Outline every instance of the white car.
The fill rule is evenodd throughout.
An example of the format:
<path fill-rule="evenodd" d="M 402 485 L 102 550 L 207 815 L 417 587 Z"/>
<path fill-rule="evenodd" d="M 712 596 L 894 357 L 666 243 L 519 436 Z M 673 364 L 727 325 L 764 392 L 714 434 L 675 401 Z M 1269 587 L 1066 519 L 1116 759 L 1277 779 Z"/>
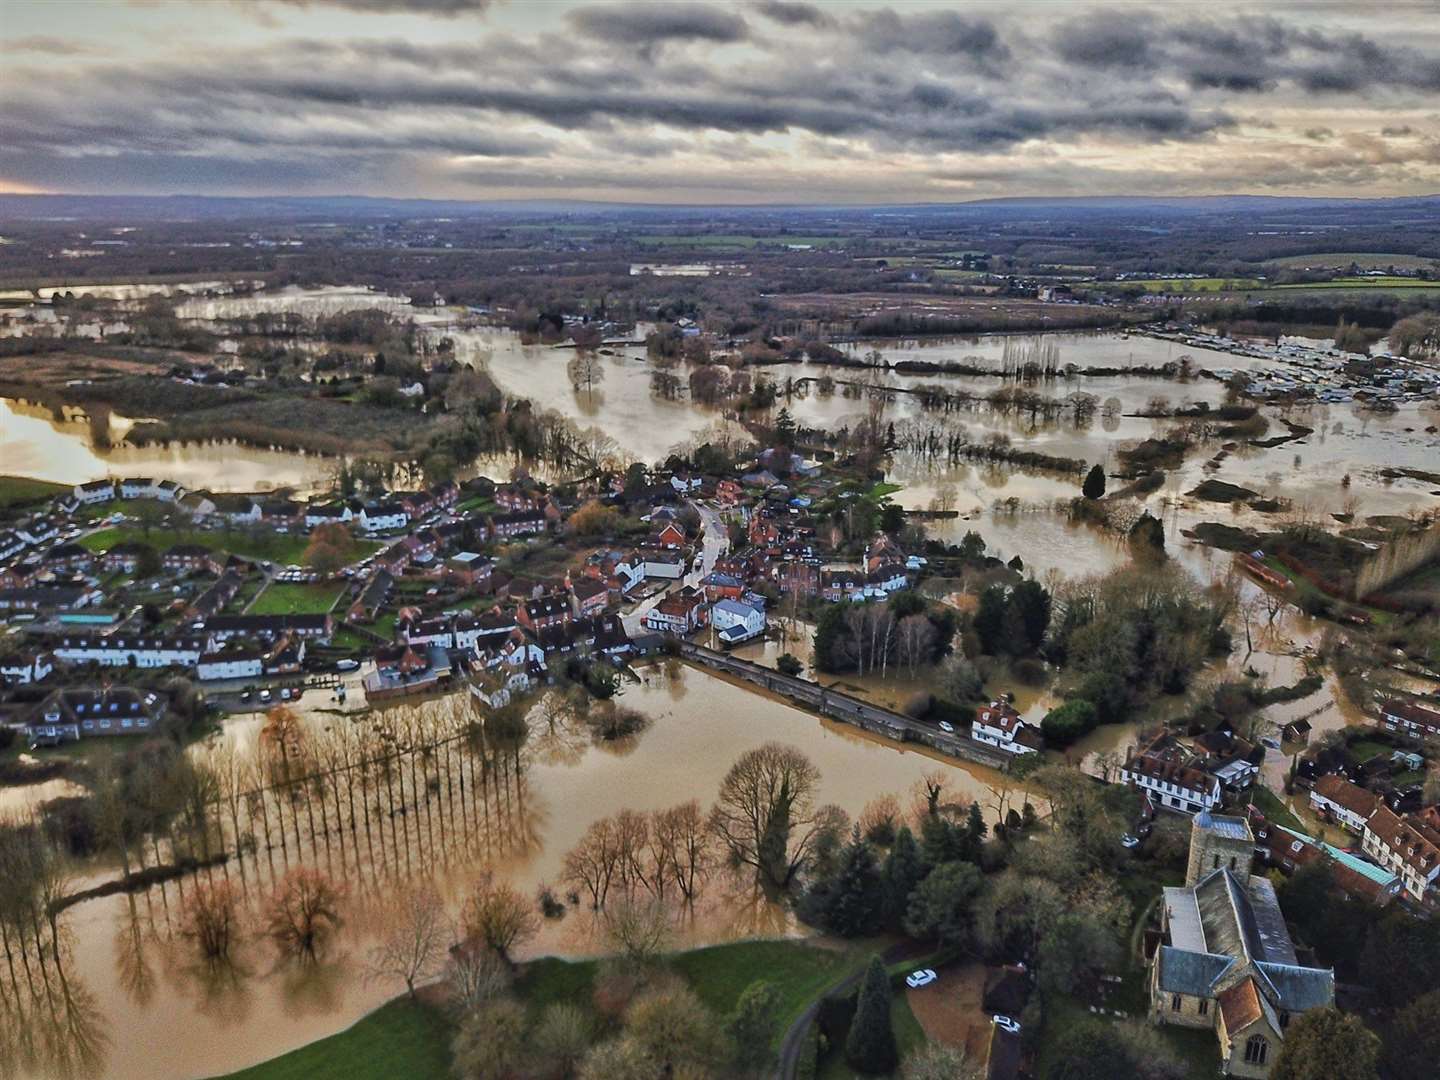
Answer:
<path fill-rule="evenodd" d="M 948 734 L 954 734 L 954 726 L 947 721 L 941 720 L 938 724 L 940 730 Z"/>
<path fill-rule="evenodd" d="M 347 658 L 336 661 L 335 670 L 343 672 L 354 671 L 360 666 L 357 660 Z"/>
<path fill-rule="evenodd" d="M 1121 842 L 1123 847 L 1128 850 L 1132 850 L 1136 848 L 1140 845 L 1140 840 L 1135 836 L 1128 833 L 1122 836 Z"/>
<path fill-rule="evenodd" d="M 936 980 L 937 976 L 935 971 L 930 969 L 922 969 L 914 972 L 906 977 L 906 983 L 909 988 L 919 988 L 928 985 Z"/>
<path fill-rule="evenodd" d="M 994 1024 L 1010 1034 L 1015 1035 L 1020 1034 L 1021 1026 L 1019 1022 L 1007 1016 L 1001 1015 L 995 1015 L 991 1018 Z"/>

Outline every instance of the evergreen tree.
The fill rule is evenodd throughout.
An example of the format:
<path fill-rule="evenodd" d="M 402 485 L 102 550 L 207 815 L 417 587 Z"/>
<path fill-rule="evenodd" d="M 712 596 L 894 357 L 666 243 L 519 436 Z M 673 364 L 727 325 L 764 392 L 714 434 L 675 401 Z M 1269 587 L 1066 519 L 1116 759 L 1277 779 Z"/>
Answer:
<path fill-rule="evenodd" d="M 856 1009 L 845 1044 L 845 1060 L 855 1070 L 864 1074 L 886 1074 L 892 1072 L 898 1063 L 898 1053 L 890 1017 L 891 995 L 889 980 L 877 955 L 870 962 L 858 995 Z"/>
<path fill-rule="evenodd" d="M 976 801 L 971 803 L 967 816 L 965 828 L 965 836 L 966 846 L 970 861 L 978 863 L 980 858 L 983 842 L 988 830 L 980 804 Z"/>
<path fill-rule="evenodd" d="M 963 946 L 969 941 L 973 933 L 975 901 L 984 889 L 984 879 L 977 866 L 962 862 L 950 862 L 937 867 L 920 883 L 911 895 L 904 921 L 905 931 L 913 937 L 932 939 L 946 946 Z"/>
<path fill-rule="evenodd" d="M 1287 1028 L 1279 1056 L 1271 1071 L 1271 1080 L 1378 1080 L 1379 1038 L 1369 1030 L 1358 1016 L 1341 1012 L 1333 1008 L 1322 1008 L 1308 1011 L 1295 1019 Z"/>
<path fill-rule="evenodd" d="M 967 853 L 964 833 L 952 822 L 937 813 L 925 817 L 921 825 L 921 856 L 923 864 L 928 867 L 935 867 L 944 863 L 965 860 Z"/>
<path fill-rule="evenodd" d="M 1083 497 L 1090 500 L 1098 499 L 1104 496 L 1106 488 L 1106 475 L 1103 468 L 1100 464 L 1095 464 L 1086 475 L 1082 488 Z"/>
<path fill-rule="evenodd" d="M 1000 650 L 1005 614 L 1008 606 L 1006 589 L 1001 585 L 991 585 L 981 595 L 973 622 L 974 629 L 980 640 L 982 652 L 988 655 L 993 655 Z"/>
<path fill-rule="evenodd" d="M 857 825 L 841 857 L 841 868 L 830 887 L 827 906 L 824 917 L 828 929 L 843 937 L 856 937 L 874 933 L 879 927 L 883 898 L 880 875 L 870 848 L 862 839 Z"/>
<path fill-rule="evenodd" d="M 838 604 L 829 604 L 824 607 L 817 622 L 814 637 L 814 666 L 818 672 L 833 673 L 839 670 L 838 644 L 845 631 L 844 618 L 846 605 Z"/>
<path fill-rule="evenodd" d="M 1012 596 L 1011 602 L 1007 604 L 1002 615 L 999 650 L 1011 656 L 1020 657 L 1029 655 L 1032 650 L 1023 612 Z"/>
<path fill-rule="evenodd" d="M 904 915 L 910 895 L 925 873 L 919 850 L 909 826 L 902 826 L 896 835 L 882 869 L 883 913 L 885 923 L 890 926 L 898 926 Z"/>
<path fill-rule="evenodd" d="M 797 425 L 787 408 L 782 408 L 777 416 L 775 423 L 775 432 L 777 440 L 782 446 L 789 448 L 794 446 L 797 432 Z"/>
<path fill-rule="evenodd" d="M 726 1025 L 726 1031 L 734 1048 L 736 1064 L 745 1072 L 758 1071 L 771 1061 L 770 1045 L 775 1032 L 780 995 L 775 986 L 766 980 L 755 980 L 743 991 Z"/>
<path fill-rule="evenodd" d="M 1026 641 L 1031 651 L 1038 650 L 1043 643 L 1050 621 L 1052 609 L 1052 599 L 1048 590 L 1031 578 L 1017 585 L 1010 596 L 1010 603 L 1019 610 L 1024 624 Z"/>

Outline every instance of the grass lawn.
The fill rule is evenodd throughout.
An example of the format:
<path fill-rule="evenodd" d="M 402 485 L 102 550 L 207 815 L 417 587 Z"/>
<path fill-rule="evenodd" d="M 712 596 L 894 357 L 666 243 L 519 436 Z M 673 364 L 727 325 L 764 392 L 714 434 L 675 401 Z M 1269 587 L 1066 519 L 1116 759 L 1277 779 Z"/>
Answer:
<path fill-rule="evenodd" d="M 1309 834 L 1309 829 L 1282 801 L 1274 792 L 1257 782 L 1252 788 L 1252 797 L 1254 805 L 1264 814 L 1267 819 L 1283 827 Z"/>
<path fill-rule="evenodd" d="M 903 486 L 899 484 L 888 482 L 879 482 L 872 487 L 867 494 L 869 498 L 877 500 L 885 498 L 902 490 Z"/>
<path fill-rule="evenodd" d="M 1130 280 L 1120 283 L 1104 283 L 1108 284 L 1122 284 L 1126 286 L 1140 286 L 1148 292 L 1214 292 L 1264 288 L 1263 283 L 1255 279 L 1243 279 L 1198 278 L 1196 279 L 1160 279 Z"/>
<path fill-rule="evenodd" d="M 273 582 L 258 598 L 250 608 L 248 614 L 267 615 L 309 614 L 322 614 L 330 611 L 336 600 L 344 590 L 344 586 L 333 583 L 322 583 L 306 584 L 290 582 Z"/>
<path fill-rule="evenodd" d="M 213 551 L 222 551 L 250 559 L 271 561 L 283 565 L 298 564 L 310 540 L 306 535 L 284 535 L 268 532 L 257 532 L 164 528 L 154 528 L 147 534 L 139 526 L 121 525 L 100 530 L 77 541 L 93 552 L 103 552 L 124 541 L 137 541 L 149 544 L 161 552 L 176 544 L 196 544 Z M 381 549 L 378 542 L 359 540 L 354 543 L 354 558 L 360 559 Z"/>
<path fill-rule="evenodd" d="M 378 1080 L 396 1077 L 417 1080 L 448 1077 L 451 1028 L 445 1016 L 433 1007 L 398 998 L 360 1020 L 349 1029 L 262 1064 L 224 1077 L 230 1080 Z M 757 979 L 767 979 L 779 988 L 781 999 L 776 1021 L 776 1039 L 814 997 L 857 966 L 867 949 L 825 949 L 794 941 L 752 941 L 675 954 L 669 964 L 686 978 L 705 1004 L 723 1021 L 744 989 Z M 598 962 L 544 958 L 525 965 L 515 985 L 515 993 L 534 1018 L 550 1003 L 567 1001 L 589 1011 Z M 902 1050 L 922 1043 L 925 1037 L 902 995 L 898 995 L 891 1015 Z M 849 1077 L 848 1071 L 825 1075 Z"/>
<path fill-rule="evenodd" d="M 387 1080 L 399 1076 L 411 1080 L 448 1080 L 450 1073 L 449 1039 L 451 1026 L 437 1009 L 402 998 L 389 1003 L 358 1021 L 349 1029 L 253 1067 L 230 1075 L 226 1080 Z"/>
<path fill-rule="evenodd" d="M 0 509 L 30 506 L 43 502 L 55 496 L 73 490 L 70 486 L 15 476 L 0 476 Z"/>
<path fill-rule="evenodd" d="M 743 991 L 754 981 L 762 978 L 774 985 L 780 996 L 777 1006 L 777 1031 L 781 1032 L 821 992 L 860 966 L 867 951 L 862 949 L 825 949 L 795 941 L 764 940 L 738 943 L 702 949 L 677 955 L 671 965 L 685 976 L 705 1004 L 719 1015 L 728 1014 Z"/>
<path fill-rule="evenodd" d="M 1367 739 L 1359 739 L 1348 744 L 1348 748 L 1358 761 L 1363 763 L 1373 758 L 1384 755 L 1388 756 L 1394 748 L 1376 741 Z"/>

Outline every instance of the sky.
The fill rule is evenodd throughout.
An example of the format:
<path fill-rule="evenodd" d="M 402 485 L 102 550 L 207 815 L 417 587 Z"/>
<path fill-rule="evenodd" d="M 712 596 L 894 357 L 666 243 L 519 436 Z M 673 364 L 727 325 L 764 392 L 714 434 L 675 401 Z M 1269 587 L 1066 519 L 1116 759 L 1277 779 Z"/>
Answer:
<path fill-rule="evenodd" d="M 947 202 L 1013 196 L 1253 194 L 1375 197 L 1440 192 L 1440 0 L 1328 3 L 1147 2 L 880 3 L 755 0 L 725 4 L 619 0 L 0 0 L 0 191 L 106 194 L 338 194 L 477 199 L 566 199 L 691 204 Z"/>

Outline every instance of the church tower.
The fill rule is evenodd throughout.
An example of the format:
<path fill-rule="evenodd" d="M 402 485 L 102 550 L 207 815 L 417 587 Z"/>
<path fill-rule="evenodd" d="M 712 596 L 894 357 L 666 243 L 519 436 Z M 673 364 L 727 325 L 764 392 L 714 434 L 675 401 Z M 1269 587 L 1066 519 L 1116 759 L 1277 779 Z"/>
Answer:
<path fill-rule="evenodd" d="M 1216 869 L 1229 869 L 1242 886 L 1248 883 L 1254 851 L 1255 839 L 1248 823 L 1244 818 L 1211 814 L 1203 810 L 1193 818 L 1186 881 L 1186 886 L 1192 886 Z"/>

